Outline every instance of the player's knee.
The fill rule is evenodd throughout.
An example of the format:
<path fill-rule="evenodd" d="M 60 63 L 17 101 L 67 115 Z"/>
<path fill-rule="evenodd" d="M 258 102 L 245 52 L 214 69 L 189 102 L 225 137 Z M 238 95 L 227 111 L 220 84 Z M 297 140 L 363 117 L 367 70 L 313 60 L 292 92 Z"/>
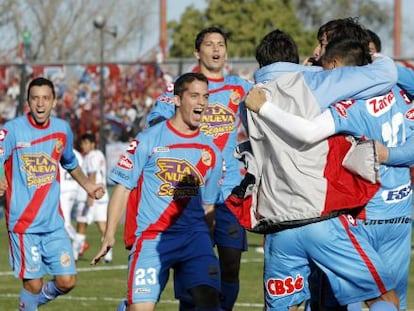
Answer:
<path fill-rule="evenodd" d="M 75 287 L 76 283 L 76 276 L 74 275 L 64 275 L 62 276 L 57 276 L 55 279 L 55 283 L 57 288 L 61 291 L 65 293 L 67 293 L 73 289 Z"/>
<path fill-rule="evenodd" d="M 29 292 L 34 294 L 38 294 L 41 291 L 43 283 L 41 279 L 26 279 L 24 280 L 23 281 L 23 288 Z"/>
<path fill-rule="evenodd" d="M 219 292 L 214 288 L 210 286 L 205 285 L 201 285 L 190 289 L 190 293 L 193 299 L 195 305 L 199 308 L 212 308 L 219 307 L 220 303 L 219 298 Z"/>

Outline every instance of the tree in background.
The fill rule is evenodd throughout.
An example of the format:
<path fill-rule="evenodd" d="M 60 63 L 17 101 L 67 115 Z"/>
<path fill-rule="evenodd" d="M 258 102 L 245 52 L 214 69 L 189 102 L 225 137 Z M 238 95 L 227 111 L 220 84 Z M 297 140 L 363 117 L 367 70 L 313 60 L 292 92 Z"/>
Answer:
<path fill-rule="evenodd" d="M 326 0 L 316 0 L 312 1 L 306 0 L 242 0 L 238 1 L 226 0 L 207 0 L 207 8 L 203 11 L 197 10 L 192 6 L 188 7 L 179 21 L 173 21 L 168 24 L 171 35 L 170 57 L 192 57 L 194 48 L 193 44 L 194 38 L 199 30 L 208 26 L 218 26 L 224 29 L 230 36 L 229 48 L 231 57 L 254 57 L 256 47 L 262 37 L 273 29 L 278 28 L 290 34 L 297 43 L 302 56 L 311 55 L 316 43 L 316 32 L 320 25 L 331 19 L 352 16 L 361 16 L 360 21 L 370 29 L 392 29 L 390 16 L 392 11 L 387 4 L 376 2 L 372 0 L 340 0 L 336 1 Z"/>
<path fill-rule="evenodd" d="M 155 47 L 149 46 L 144 46 L 145 39 L 153 36 L 152 30 L 154 17 L 158 16 L 158 6 L 151 0 L 102 0 L 98 1 L 88 0 L 68 0 L 64 1 L 42 0 L 27 1 L 23 0 L 1 0 L 0 5 L 0 31 L 2 39 L 0 45 L 0 63 L 17 61 L 13 57 L 19 56 L 17 38 L 21 38 L 21 34 L 25 26 L 32 35 L 31 40 L 31 62 L 87 62 L 96 61 L 99 54 L 99 31 L 93 27 L 93 20 L 99 16 L 105 17 L 107 26 L 118 26 L 117 38 L 110 37 L 105 39 L 105 60 L 110 61 L 136 61 L 139 56 Z M 121 51 L 124 58 L 119 57 Z"/>

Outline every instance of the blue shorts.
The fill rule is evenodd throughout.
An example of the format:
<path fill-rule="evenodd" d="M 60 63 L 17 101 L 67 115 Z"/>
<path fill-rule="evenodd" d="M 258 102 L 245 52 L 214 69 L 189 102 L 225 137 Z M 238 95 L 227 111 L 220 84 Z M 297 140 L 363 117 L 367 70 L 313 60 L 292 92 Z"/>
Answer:
<path fill-rule="evenodd" d="M 212 242 L 208 232 L 189 232 L 169 233 L 159 233 L 156 239 L 146 239 L 138 238 L 135 242 L 129 258 L 128 277 L 128 304 L 144 302 L 157 302 L 168 281 L 170 268 L 174 269 L 174 284 L 179 286 L 180 291 L 185 292 L 194 287 L 201 285 L 206 285 L 220 291 L 220 272 L 219 263 L 214 251 Z"/>
<path fill-rule="evenodd" d="M 28 233 L 24 234 L 8 232 L 10 241 L 9 254 L 9 262 L 14 272 L 14 276 L 23 279 L 35 279 L 43 277 L 45 274 L 56 275 L 76 275 L 76 267 L 72 249 L 72 244 L 64 228 L 62 228 L 50 233 Z"/>
<path fill-rule="evenodd" d="M 387 265 L 396 282 L 395 290 L 399 296 L 400 302 L 400 309 L 407 309 L 407 293 L 411 252 L 411 242 L 412 222 L 411 217 L 400 217 L 387 220 L 358 220 L 358 228 L 362 236 L 365 236 Z"/>
<path fill-rule="evenodd" d="M 288 310 L 290 306 L 297 305 L 310 298 L 308 279 L 310 272 L 310 264 L 313 263 L 326 274 L 338 302 L 342 305 L 368 300 L 379 296 L 395 287 L 395 281 L 388 266 L 365 238 L 361 237 L 354 220 L 346 214 L 338 217 L 297 228 L 284 230 L 280 232 L 266 236 L 265 243 L 264 281 L 267 310 Z"/>
<path fill-rule="evenodd" d="M 216 222 L 215 225 L 214 240 L 216 245 L 219 246 L 231 248 L 238 249 L 242 251 L 247 251 L 247 237 L 245 229 L 241 227 L 237 219 L 231 211 L 227 207 L 224 203 L 219 203 L 221 204 L 216 204 L 215 213 L 215 218 Z"/>
<path fill-rule="evenodd" d="M 409 269 L 411 250 L 411 240 L 412 222 L 411 217 L 407 216 L 384 220 L 357 220 L 358 225 L 357 227 L 360 233 L 374 248 L 382 259 L 388 266 L 395 279 L 396 285 L 395 289 L 400 298 L 400 309 L 403 310 L 407 309 L 407 292 L 409 273 Z M 326 278 L 317 268 L 312 274 L 312 278 L 310 282 L 315 284 L 311 285 L 313 300 L 320 300 L 323 306 L 334 308 L 339 306 L 339 303 L 337 302 Z"/>

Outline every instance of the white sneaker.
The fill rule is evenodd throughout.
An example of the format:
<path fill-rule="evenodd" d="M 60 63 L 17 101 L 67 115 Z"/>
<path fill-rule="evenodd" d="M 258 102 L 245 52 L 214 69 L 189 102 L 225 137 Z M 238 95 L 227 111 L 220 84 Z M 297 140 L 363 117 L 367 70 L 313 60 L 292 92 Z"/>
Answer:
<path fill-rule="evenodd" d="M 112 258 L 113 252 L 112 247 L 106 254 L 104 257 L 105 264 L 106 263 L 110 263 L 112 262 Z"/>

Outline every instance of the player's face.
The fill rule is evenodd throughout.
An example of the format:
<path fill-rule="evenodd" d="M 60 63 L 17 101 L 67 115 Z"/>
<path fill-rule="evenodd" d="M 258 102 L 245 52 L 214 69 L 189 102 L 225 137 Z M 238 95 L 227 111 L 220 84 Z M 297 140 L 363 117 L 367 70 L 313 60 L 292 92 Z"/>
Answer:
<path fill-rule="evenodd" d="M 87 154 L 92 150 L 94 149 L 94 143 L 93 143 L 87 139 L 83 139 L 85 140 L 81 140 L 80 144 L 80 148 L 81 148 L 83 154 Z"/>
<path fill-rule="evenodd" d="M 326 33 L 325 35 L 324 33 L 319 43 L 314 50 L 314 56 L 316 60 L 319 60 L 323 55 L 325 52 L 326 45 L 328 44 Z"/>
<path fill-rule="evenodd" d="M 176 117 L 178 128 L 181 131 L 185 133 L 190 132 L 197 130 L 201 121 L 202 117 L 204 113 L 207 108 L 208 102 L 208 88 L 207 83 L 202 81 L 196 80 L 187 85 L 187 90 L 185 90 L 181 98 L 175 95 L 176 105 Z"/>
<path fill-rule="evenodd" d="M 46 84 L 41 86 L 33 86 L 30 90 L 30 92 L 28 100 L 28 104 L 30 109 L 31 115 L 33 119 L 37 125 L 45 125 L 49 118 L 52 110 L 56 104 L 56 100 L 53 96 L 52 90 Z"/>
<path fill-rule="evenodd" d="M 196 58 L 199 60 L 201 72 L 207 75 L 207 77 L 209 73 L 222 73 L 227 57 L 227 51 L 226 47 L 225 40 L 221 34 L 217 33 L 207 33 L 204 38 L 200 46 L 200 50 L 194 52 Z"/>

